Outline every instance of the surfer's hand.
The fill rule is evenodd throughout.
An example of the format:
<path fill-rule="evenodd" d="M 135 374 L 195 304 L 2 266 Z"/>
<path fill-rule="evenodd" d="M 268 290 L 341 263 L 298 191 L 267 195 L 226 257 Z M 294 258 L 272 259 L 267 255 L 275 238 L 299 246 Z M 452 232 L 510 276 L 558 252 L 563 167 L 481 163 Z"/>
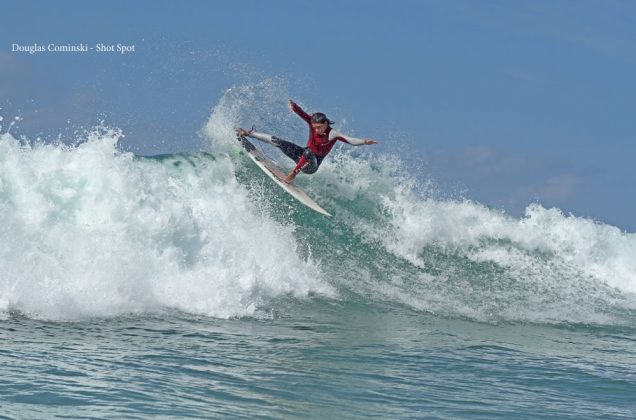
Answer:
<path fill-rule="evenodd" d="M 365 145 L 369 145 L 378 144 L 378 141 L 370 139 L 365 139 L 364 143 Z"/>
<path fill-rule="evenodd" d="M 293 113 L 294 109 L 295 102 L 290 99 L 288 103 L 288 106 L 290 110 L 291 111 L 292 111 Z"/>

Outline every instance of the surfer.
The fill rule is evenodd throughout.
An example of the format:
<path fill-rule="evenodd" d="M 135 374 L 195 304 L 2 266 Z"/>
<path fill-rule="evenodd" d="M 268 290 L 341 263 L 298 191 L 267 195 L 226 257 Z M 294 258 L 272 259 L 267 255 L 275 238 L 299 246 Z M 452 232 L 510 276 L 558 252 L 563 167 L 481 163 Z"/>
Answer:
<path fill-rule="evenodd" d="M 330 125 L 334 123 L 328 119 L 324 113 L 318 112 L 309 115 L 293 101 L 289 99 L 289 109 L 309 124 L 309 139 L 305 148 L 272 135 L 239 128 L 236 129 L 237 136 L 251 137 L 269 144 L 278 148 L 287 156 L 296 162 L 296 167 L 282 180 L 290 185 L 300 171 L 309 175 L 315 173 L 323 160 L 331 150 L 338 140 L 354 146 L 378 144 L 377 140 L 367 139 L 361 139 L 346 135 L 336 131 Z"/>

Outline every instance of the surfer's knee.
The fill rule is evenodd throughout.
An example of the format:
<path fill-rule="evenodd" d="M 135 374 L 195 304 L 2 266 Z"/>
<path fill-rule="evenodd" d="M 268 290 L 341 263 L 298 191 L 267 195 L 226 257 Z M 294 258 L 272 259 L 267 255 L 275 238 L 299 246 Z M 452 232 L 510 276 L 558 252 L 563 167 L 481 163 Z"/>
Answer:
<path fill-rule="evenodd" d="M 281 139 L 277 137 L 272 135 L 271 138 L 271 144 L 277 147 L 280 147 L 282 139 Z"/>
<path fill-rule="evenodd" d="M 311 174 L 315 173 L 318 169 L 318 164 L 316 156 L 314 152 L 310 148 L 306 148 L 303 153 L 303 157 L 305 157 L 307 163 L 302 167 L 301 171 L 306 174 Z"/>

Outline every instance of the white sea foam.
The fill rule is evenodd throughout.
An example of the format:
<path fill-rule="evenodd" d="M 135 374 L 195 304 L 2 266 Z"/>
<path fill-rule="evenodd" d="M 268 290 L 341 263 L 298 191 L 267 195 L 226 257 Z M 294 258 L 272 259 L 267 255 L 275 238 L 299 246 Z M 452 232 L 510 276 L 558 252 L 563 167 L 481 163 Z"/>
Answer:
<path fill-rule="evenodd" d="M 393 200 L 385 200 L 385 207 L 391 212 L 392 235 L 385 240 L 387 248 L 417 264 L 422 265 L 421 253 L 425 246 L 433 245 L 453 252 L 458 251 L 476 261 L 493 261 L 500 265 L 514 269 L 527 265 L 525 258 L 520 258 L 518 250 L 526 251 L 522 255 L 546 256 L 548 260 L 559 261 L 563 267 L 572 267 L 578 269 L 580 273 L 597 279 L 601 282 L 624 292 L 636 293 L 636 235 L 624 232 L 615 227 L 571 215 L 564 215 L 562 211 L 555 208 L 547 209 L 538 204 L 531 204 L 526 209 L 525 216 L 518 219 L 471 201 L 441 201 L 417 198 L 402 194 L 396 194 Z"/>
<path fill-rule="evenodd" d="M 138 159 L 117 150 L 119 131 L 101 128 L 92 132 L 78 146 L 23 144 L 8 134 L 2 134 L 0 142 L 0 313 L 15 310 L 46 319 L 72 319 L 89 316 L 106 316 L 171 308 L 219 317 L 257 315 L 257 309 L 270 297 L 288 294 L 305 297 L 309 292 L 331 293 L 314 263 L 298 258 L 291 227 L 276 223 L 255 209 L 245 190 L 234 178 L 233 165 L 229 159 L 213 159 L 204 155 L 175 156 L 166 160 Z"/>
<path fill-rule="evenodd" d="M 382 244 L 386 250 L 420 268 L 419 273 L 397 274 L 390 281 L 372 286 L 379 293 L 422 310 L 483 320 L 515 320 L 546 322 L 588 322 L 605 324 L 616 322 L 614 308 L 636 310 L 636 235 L 624 232 L 615 227 L 583 218 L 565 214 L 557 208 L 546 209 L 539 204 L 529 204 L 523 217 L 517 218 L 469 200 L 438 199 L 429 187 L 416 191 L 417 181 L 407 176 L 399 160 L 380 157 L 353 157 L 348 153 L 337 153 L 332 162 L 324 168 L 332 173 L 322 176 L 326 179 L 338 177 L 333 183 L 339 191 L 333 194 L 350 199 L 352 204 L 342 205 L 339 217 L 343 217 L 368 241 Z M 366 217 L 356 217 L 367 209 Z M 437 257 L 440 253 L 445 256 L 441 262 Z"/>
<path fill-rule="evenodd" d="M 207 143 L 207 147 L 217 152 L 228 152 L 236 147 L 234 128 L 241 126 L 248 128 L 253 126 L 259 131 L 269 132 L 281 136 L 291 120 L 289 113 L 286 109 L 286 101 L 289 97 L 283 80 L 272 78 L 250 85 L 237 85 L 228 89 L 213 108 L 210 117 L 202 129 L 202 133 Z"/>

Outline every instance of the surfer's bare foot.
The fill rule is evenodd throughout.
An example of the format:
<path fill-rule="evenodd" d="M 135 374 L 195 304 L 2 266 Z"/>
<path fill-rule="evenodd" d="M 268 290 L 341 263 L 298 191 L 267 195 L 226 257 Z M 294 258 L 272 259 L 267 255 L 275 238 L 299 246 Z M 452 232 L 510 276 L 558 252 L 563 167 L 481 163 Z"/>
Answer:
<path fill-rule="evenodd" d="M 251 134 L 252 130 L 246 130 L 240 127 L 235 130 L 238 136 L 243 137 L 248 136 Z"/>
<path fill-rule="evenodd" d="M 284 179 L 283 177 L 283 182 L 285 182 L 287 184 L 292 184 L 296 176 L 297 175 L 292 172 L 287 176 Z"/>

